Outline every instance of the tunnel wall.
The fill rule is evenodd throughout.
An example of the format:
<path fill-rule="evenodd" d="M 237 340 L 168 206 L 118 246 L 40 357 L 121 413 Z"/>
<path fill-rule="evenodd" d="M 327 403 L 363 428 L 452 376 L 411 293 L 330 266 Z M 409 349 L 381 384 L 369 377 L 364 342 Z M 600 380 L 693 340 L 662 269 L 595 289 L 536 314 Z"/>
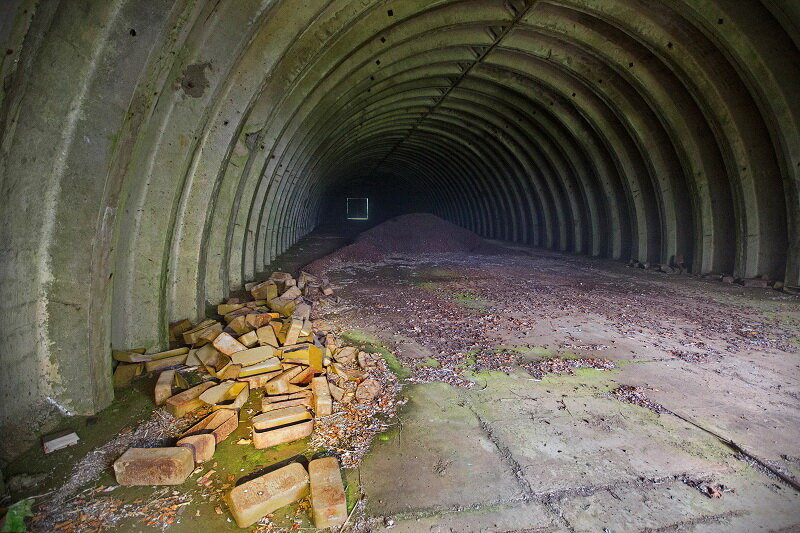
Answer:
<path fill-rule="evenodd" d="M 110 348 L 165 348 L 169 321 L 204 316 L 209 307 L 263 271 L 271 260 L 317 225 L 329 199 L 355 178 L 388 176 L 439 215 L 490 238 L 616 259 L 670 263 L 682 257 L 694 273 L 722 272 L 741 277 L 763 276 L 800 286 L 800 98 L 800 6 L 791 0 L 682 0 L 643 3 L 638 0 L 412 0 L 362 1 L 15 0 L 2 3 L 2 100 L 0 104 L 0 172 L 3 194 L 0 365 L 0 430 L 27 433 L 61 413 L 89 415 L 112 400 Z M 5 457 L 27 441 L 2 442 Z"/>

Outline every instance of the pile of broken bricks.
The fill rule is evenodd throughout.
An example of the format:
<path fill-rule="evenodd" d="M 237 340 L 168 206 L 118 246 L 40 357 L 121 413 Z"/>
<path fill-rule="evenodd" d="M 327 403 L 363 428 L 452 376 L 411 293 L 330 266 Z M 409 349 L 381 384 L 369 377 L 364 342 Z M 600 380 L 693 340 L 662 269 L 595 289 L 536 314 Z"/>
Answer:
<path fill-rule="evenodd" d="M 202 408 L 211 412 L 184 432 L 172 448 L 130 448 L 112 465 L 119 485 L 180 485 L 194 472 L 197 465 L 212 459 L 217 445 L 228 437 L 246 417 L 242 408 L 256 390 L 261 394 L 261 411 L 250 418 L 253 447 L 263 449 L 311 436 L 316 418 L 332 415 L 334 402 L 370 404 L 384 389 L 384 384 L 370 376 L 377 362 L 375 357 L 352 347 L 345 347 L 333 333 L 313 331 L 310 318 L 312 304 L 317 297 L 329 297 L 334 293 L 327 283 L 303 272 L 296 280 L 289 274 L 275 271 L 265 282 L 245 286 L 253 298 L 232 298 L 216 308 L 223 320 L 207 319 L 193 326 L 186 319 L 170 326 L 170 339 L 185 346 L 154 354 L 144 354 L 142 350 L 112 352 L 119 364 L 114 373 L 115 386 L 124 386 L 140 374 L 159 372 L 154 391 L 155 402 L 176 417 L 187 416 Z M 296 462 L 237 485 L 223 496 L 239 527 L 249 527 L 269 513 L 310 495 L 315 527 L 324 528 L 341 524 L 347 519 L 347 507 L 339 464 L 336 456 L 312 460 L 307 468 Z"/>

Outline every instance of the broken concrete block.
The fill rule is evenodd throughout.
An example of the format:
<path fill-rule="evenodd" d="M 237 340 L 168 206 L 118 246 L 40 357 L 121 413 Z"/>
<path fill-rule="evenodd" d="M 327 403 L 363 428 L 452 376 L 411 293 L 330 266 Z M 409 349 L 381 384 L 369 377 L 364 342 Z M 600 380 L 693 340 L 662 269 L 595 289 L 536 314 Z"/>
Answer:
<path fill-rule="evenodd" d="M 335 457 L 327 457 L 313 460 L 309 463 L 308 470 L 310 481 L 310 491 L 314 526 L 319 529 L 331 528 L 342 524 L 346 521 L 348 516 L 345 492 L 338 461 Z"/>
<path fill-rule="evenodd" d="M 228 361 L 216 374 L 216 377 L 221 380 L 236 380 L 239 376 L 242 366 L 232 363 L 232 361 Z"/>
<path fill-rule="evenodd" d="M 243 314 L 236 317 L 228 324 L 228 328 L 234 332 L 239 336 L 243 335 L 251 331 L 253 329 L 246 323 L 246 315 Z"/>
<path fill-rule="evenodd" d="M 250 292 L 254 299 L 259 300 L 270 300 L 278 296 L 278 285 L 272 280 L 268 280 L 254 286 L 250 291 Z"/>
<path fill-rule="evenodd" d="M 299 296 L 302 296 L 301 290 L 294 286 L 290 287 L 280 295 L 280 298 L 288 299 L 293 300 Z"/>
<path fill-rule="evenodd" d="M 275 356 L 276 349 L 268 345 L 249 349 L 234 354 L 230 357 L 234 363 L 244 367 L 260 363 Z"/>
<path fill-rule="evenodd" d="M 186 366 L 198 366 L 203 364 L 197 356 L 197 352 L 201 349 L 199 348 L 192 348 L 187 355 L 187 358 L 185 362 Z"/>
<path fill-rule="evenodd" d="M 213 342 L 215 348 L 222 353 L 230 356 L 239 351 L 247 350 L 247 348 L 230 335 L 222 331 Z"/>
<path fill-rule="evenodd" d="M 294 300 L 282 298 L 279 297 L 269 300 L 269 307 L 274 311 L 279 313 L 284 316 L 289 316 L 293 313 L 296 308 L 297 304 Z"/>
<path fill-rule="evenodd" d="M 309 492 L 308 481 L 308 475 L 304 467 L 298 463 L 293 463 L 235 487 L 224 496 L 225 500 L 238 526 L 242 528 L 249 527 L 267 514 L 307 496 Z"/>
<path fill-rule="evenodd" d="M 306 365 L 301 365 L 302 371 L 290 380 L 290 384 L 301 385 L 308 385 L 314 377 L 314 370 L 310 367 Z"/>
<path fill-rule="evenodd" d="M 203 434 L 207 433 L 213 435 L 217 443 L 221 442 L 237 429 L 239 421 L 237 412 L 230 409 L 221 409 L 209 415 L 186 431 L 183 436 Z"/>
<path fill-rule="evenodd" d="M 345 393 L 345 390 L 329 382 L 328 385 L 330 394 L 334 400 L 341 403 Z"/>
<path fill-rule="evenodd" d="M 295 310 L 292 315 L 293 318 L 297 318 L 305 321 L 310 319 L 311 308 L 310 304 L 302 303 L 298 304 Z"/>
<path fill-rule="evenodd" d="M 222 331 L 222 324 L 214 320 L 205 320 L 193 328 L 183 333 L 183 339 L 185 344 L 189 345 L 193 345 L 200 341 L 203 335 L 207 335 L 211 332 L 218 332 Z"/>
<path fill-rule="evenodd" d="M 249 396 L 249 388 L 248 383 L 237 381 L 226 381 L 204 391 L 199 397 L 201 401 L 212 406 L 212 409 L 217 410 L 222 408 L 235 409 L 241 408 L 247 400 Z"/>
<path fill-rule="evenodd" d="M 207 433 L 203 434 L 191 435 L 182 438 L 177 441 L 177 446 L 187 448 L 192 452 L 194 463 L 197 464 L 210 460 L 214 454 L 216 446 L 216 440 L 213 434 Z"/>
<path fill-rule="evenodd" d="M 326 416 L 332 414 L 332 400 L 326 376 L 319 376 L 314 378 L 313 379 L 311 385 L 314 396 L 313 404 L 316 416 Z"/>
<path fill-rule="evenodd" d="M 176 355 L 169 357 L 145 362 L 144 365 L 145 372 L 149 373 L 165 369 L 171 367 L 185 364 L 188 357 L 188 352 L 181 355 Z"/>
<path fill-rule="evenodd" d="M 296 344 L 301 333 L 302 325 L 303 327 L 303 321 L 299 319 L 292 319 L 289 324 L 284 343 L 288 345 Z"/>
<path fill-rule="evenodd" d="M 290 407 L 300 406 L 308 409 L 312 409 L 312 400 L 313 394 L 295 393 L 294 394 L 290 394 L 271 396 L 265 396 L 262 400 L 262 404 L 261 409 L 264 413 L 275 410 Z"/>
<path fill-rule="evenodd" d="M 274 330 L 272 326 L 268 324 L 262 327 L 257 330 L 258 341 L 261 346 L 268 346 L 278 347 L 279 343 Z"/>
<path fill-rule="evenodd" d="M 251 390 L 264 387 L 269 381 L 282 372 L 282 370 L 278 370 L 248 375 L 241 375 L 247 371 L 246 370 L 240 371 L 240 376 L 236 379 L 239 381 L 247 382 Z M 255 367 L 249 367 L 249 369 L 253 369 Z"/>
<path fill-rule="evenodd" d="M 224 304 L 219 304 L 217 307 L 217 314 L 223 316 L 227 315 L 227 314 L 242 308 L 245 306 L 244 303 L 228 303 Z"/>
<path fill-rule="evenodd" d="M 166 408 L 174 417 L 179 418 L 189 412 L 197 409 L 205 404 L 199 398 L 200 395 L 215 384 L 214 382 L 204 382 L 189 389 L 173 396 L 166 401 Z"/>
<path fill-rule="evenodd" d="M 48 454 L 67 447 L 75 445 L 78 443 L 79 439 L 78 435 L 72 430 L 65 430 L 60 432 L 48 435 L 42 438 L 43 453 Z"/>
<path fill-rule="evenodd" d="M 290 381 L 300 373 L 304 369 L 300 366 L 296 366 L 282 372 L 265 384 L 264 389 L 267 394 L 282 394 L 290 391 Z"/>
<path fill-rule="evenodd" d="M 323 353 L 318 347 L 310 343 L 300 343 L 300 344 L 284 346 L 281 350 L 281 357 L 285 360 L 299 360 L 304 362 L 313 368 L 316 374 L 324 372 L 323 357 Z"/>
<path fill-rule="evenodd" d="M 169 342 L 176 342 L 182 338 L 182 334 L 192 328 L 191 323 L 188 319 L 185 319 L 174 322 L 172 322 L 169 327 Z"/>
<path fill-rule="evenodd" d="M 222 354 L 211 344 L 207 344 L 199 348 L 198 348 L 195 354 L 202 364 L 206 366 L 213 366 L 217 364 Z"/>
<path fill-rule="evenodd" d="M 239 378 L 242 378 L 259 374 L 268 373 L 277 371 L 279 372 L 283 370 L 280 360 L 276 356 L 243 368 L 239 372 Z"/>
<path fill-rule="evenodd" d="M 382 388 L 381 384 L 377 380 L 371 379 L 366 379 L 359 384 L 355 394 L 356 400 L 360 403 L 369 403 L 381 392 Z"/>
<path fill-rule="evenodd" d="M 113 465 L 116 479 L 118 484 L 126 486 L 176 485 L 183 483 L 194 469 L 194 459 L 191 451 L 185 447 L 170 447 L 166 448 L 129 448 Z"/>
<path fill-rule="evenodd" d="M 250 313 L 251 309 L 245 306 L 241 308 L 224 315 L 224 320 L 226 324 L 230 324 L 234 319 L 241 317 L 245 317 Z"/>
<path fill-rule="evenodd" d="M 358 349 L 354 347 L 344 347 L 334 354 L 334 359 L 339 362 L 346 363 L 353 362 L 358 352 Z"/>
<path fill-rule="evenodd" d="M 151 360 L 151 355 L 144 353 L 146 349 L 142 348 L 141 349 L 129 350 L 112 350 L 112 356 L 116 361 L 128 363 L 134 363 L 143 362 Z"/>
<path fill-rule="evenodd" d="M 254 329 L 257 329 L 268 324 L 272 319 L 279 318 L 279 313 L 265 313 L 250 313 L 246 315 L 245 319 L 248 325 Z"/>
<path fill-rule="evenodd" d="M 113 380 L 113 384 L 115 388 L 123 388 L 129 386 L 133 379 L 143 373 L 144 367 L 144 363 L 135 363 L 131 364 L 125 363 L 119 363 L 114 371 Z"/>
<path fill-rule="evenodd" d="M 168 350 L 164 352 L 152 353 L 147 354 L 128 351 L 124 351 L 116 350 L 112 352 L 116 360 L 128 363 L 145 363 L 162 359 L 167 359 L 174 356 L 188 354 L 190 349 L 185 346 L 181 348 L 176 348 L 173 350 Z"/>
<path fill-rule="evenodd" d="M 253 417 L 253 444 L 255 448 L 262 449 L 297 440 L 309 436 L 313 430 L 313 416 L 304 406 L 295 406 L 273 410 Z"/>
<path fill-rule="evenodd" d="M 160 373 L 155 385 L 154 392 L 154 396 L 155 404 L 160 406 L 166 402 L 173 394 L 173 388 L 175 383 L 176 371 L 174 370 L 166 370 Z"/>

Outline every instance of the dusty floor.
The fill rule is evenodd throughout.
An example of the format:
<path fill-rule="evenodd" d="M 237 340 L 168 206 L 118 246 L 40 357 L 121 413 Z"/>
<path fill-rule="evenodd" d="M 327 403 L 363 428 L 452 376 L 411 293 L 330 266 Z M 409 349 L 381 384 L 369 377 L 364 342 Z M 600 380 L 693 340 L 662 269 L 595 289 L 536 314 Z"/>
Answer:
<path fill-rule="evenodd" d="M 748 289 L 683 275 L 668 275 L 628 268 L 613 262 L 518 248 L 513 254 L 494 256 L 447 254 L 414 259 L 398 257 L 367 267 L 352 267 L 330 273 L 341 301 L 316 309 L 317 318 L 346 334 L 348 340 L 384 354 L 405 385 L 401 394 L 409 400 L 358 469 L 346 470 L 349 506 L 365 496 L 350 526 L 358 530 L 423 531 L 800 531 L 800 320 L 800 298 L 765 289 Z M 263 451 L 236 444 L 248 431 L 242 425 L 219 449 L 215 461 L 183 486 L 159 492 L 140 488 L 117 488 L 109 471 L 82 480 L 63 506 L 124 506 L 133 511 L 156 501 L 149 514 L 132 512 L 112 526 L 120 531 L 236 530 L 217 497 L 227 484 L 273 462 L 313 452 L 304 441 Z M 8 480 L 23 483 L 16 495 L 42 494 L 44 485 L 58 485 L 101 436 L 146 432 L 167 436 L 177 428 L 137 424 L 150 417 L 149 382 L 140 382 L 96 418 L 78 421 L 87 437 L 80 446 L 43 459 L 37 448 L 6 469 Z M 339 242 L 334 235 L 322 233 L 310 237 L 282 257 L 279 266 L 292 269 Z M 272 522 L 283 528 L 310 528 L 303 505 L 279 511 Z M 210 469 L 217 470 L 210 488 L 195 482 Z M 640 405 L 629 403 L 626 386 L 632 386 Z M 717 490 L 718 499 L 702 493 Z M 48 479 L 30 482 L 38 474 Z"/>
<path fill-rule="evenodd" d="M 379 517 L 371 525 L 394 522 L 393 531 L 636 531 L 649 530 L 712 531 L 800 530 L 800 493 L 795 489 L 800 467 L 800 306 L 797 298 L 769 290 L 743 288 L 702 279 L 630 269 L 616 263 L 529 250 L 525 255 L 491 256 L 441 255 L 418 259 L 398 257 L 375 267 L 345 269 L 332 275 L 344 299 L 321 316 L 362 339 L 381 342 L 394 351 L 410 373 L 409 381 L 443 380 L 457 385 L 419 383 L 404 390 L 410 400 L 395 429 L 377 444 L 360 469 L 369 515 Z M 610 360 L 614 369 L 579 368 L 572 373 L 540 375 L 534 362 L 552 358 Z M 612 393 L 621 386 L 635 386 L 657 411 L 625 402 Z M 709 498 L 694 486 L 709 483 L 721 491 L 721 498 Z"/>

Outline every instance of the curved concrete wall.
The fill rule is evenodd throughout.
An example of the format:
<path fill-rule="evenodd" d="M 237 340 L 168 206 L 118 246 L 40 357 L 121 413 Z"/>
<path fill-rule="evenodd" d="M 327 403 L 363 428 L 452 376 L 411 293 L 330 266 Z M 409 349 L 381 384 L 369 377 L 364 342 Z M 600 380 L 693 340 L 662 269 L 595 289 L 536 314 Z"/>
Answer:
<path fill-rule="evenodd" d="M 169 320 L 203 317 L 207 308 L 243 284 L 318 223 L 329 192 L 351 180 L 379 174 L 410 190 L 438 214 L 485 236 L 605 257 L 669 263 L 681 255 L 694 273 L 729 272 L 742 277 L 762 275 L 800 285 L 800 52 L 800 9 L 794 0 L 366 0 L 195 0 L 9 0 L 2 5 L 3 91 L 0 106 L 2 194 L 2 256 L 0 372 L 2 426 L 8 430 L 47 419 L 55 410 L 91 414 L 111 401 L 109 347 L 164 347 Z"/>

